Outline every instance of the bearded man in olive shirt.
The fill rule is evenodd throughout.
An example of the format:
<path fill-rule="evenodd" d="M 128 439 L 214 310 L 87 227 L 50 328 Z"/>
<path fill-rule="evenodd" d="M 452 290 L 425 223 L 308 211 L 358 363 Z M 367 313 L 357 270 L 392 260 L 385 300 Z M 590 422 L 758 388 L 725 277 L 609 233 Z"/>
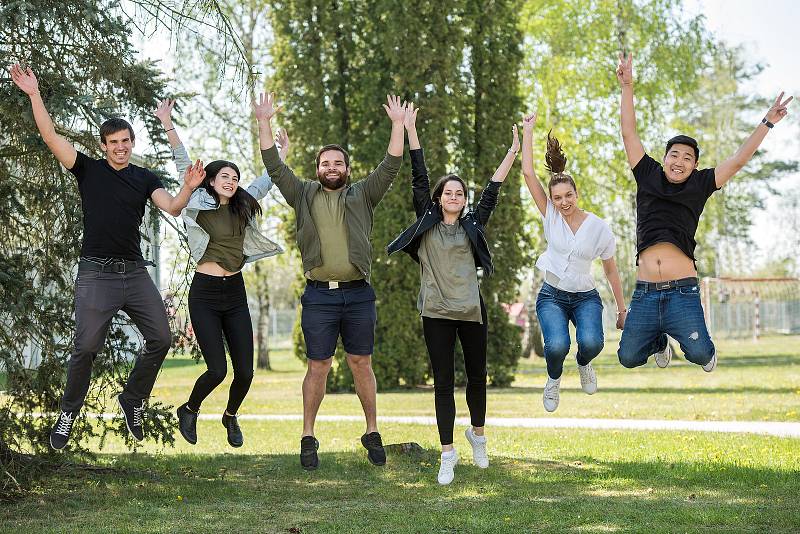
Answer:
<path fill-rule="evenodd" d="M 406 103 L 393 96 L 388 96 L 384 108 L 392 123 L 390 141 L 385 158 L 369 176 L 351 186 L 347 183 L 351 172 L 348 152 L 340 145 L 325 145 L 317 154 L 317 180 L 300 180 L 280 158 L 274 142 L 270 121 L 279 110 L 273 94 L 260 96 L 254 111 L 259 124 L 262 158 L 268 173 L 296 214 L 296 237 L 307 282 L 302 299 L 302 327 L 307 351 L 308 367 L 303 386 L 303 432 L 301 438 L 301 466 L 308 471 L 319 466 L 317 451 L 320 445 L 314 436 L 314 423 L 325 392 L 326 382 L 339 336 L 341 336 L 358 395 L 366 417 L 366 432 L 361 438 L 362 445 L 367 449 L 369 462 L 384 466 L 386 459 L 376 420 L 376 381 L 371 365 L 376 317 L 375 294 L 369 283 L 372 253 L 369 240 L 374 210 L 398 173 L 402 159 Z"/>

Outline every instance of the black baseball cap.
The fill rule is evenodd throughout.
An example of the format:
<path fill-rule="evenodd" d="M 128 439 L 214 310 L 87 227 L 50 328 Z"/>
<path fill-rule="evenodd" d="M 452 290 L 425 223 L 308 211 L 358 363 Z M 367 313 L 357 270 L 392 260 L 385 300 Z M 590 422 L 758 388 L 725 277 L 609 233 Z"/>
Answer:
<path fill-rule="evenodd" d="M 680 144 L 687 145 L 693 148 L 695 153 L 696 161 L 699 160 L 699 149 L 697 141 L 693 138 L 685 135 L 678 135 L 668 140 L 666 146 L 665 155 L 669 152 L 670 148 L 675 144 Z"/>

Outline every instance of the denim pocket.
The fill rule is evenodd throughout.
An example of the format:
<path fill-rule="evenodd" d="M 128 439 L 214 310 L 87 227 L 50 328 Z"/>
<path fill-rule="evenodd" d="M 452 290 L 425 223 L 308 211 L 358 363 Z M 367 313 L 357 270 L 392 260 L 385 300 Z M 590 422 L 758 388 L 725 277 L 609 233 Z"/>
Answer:
<path fill-rule="evenodd" d="M 695 295 L 699 296 L 699 287 L 696 285 L 692 286 L 685 286 L 677 288 L 682 295 Z"/>
<path fill-rule="evenodd" d="M 644 294 L 644 290 L 642 289 L 635 289 L 631 297 L 631 300 L 637 300 L 641 299 L 642 295 Z"/>

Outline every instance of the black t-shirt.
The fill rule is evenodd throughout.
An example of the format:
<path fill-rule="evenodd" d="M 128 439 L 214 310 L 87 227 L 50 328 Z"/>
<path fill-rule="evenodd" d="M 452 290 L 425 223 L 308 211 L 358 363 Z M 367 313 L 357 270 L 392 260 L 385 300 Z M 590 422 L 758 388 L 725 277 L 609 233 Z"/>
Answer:
<path fill-rule="evenodd" d="M 142 260 L 139 229 L 144 214 L 145 204 L 155 190 L 163 187 L 161 180 L 149 170 L 130 164 L 124 169 L 117 171 L 110 166 L 106 159 L 93 159 L 78 151 L 75 164 L 69 170 L 77 179 L 82 202 L 84 232 L 81 251 L 81 256 L 90 256 L 108 258 L 119 258 L 129 260 Z"/>
<path fill-rule="evenodd" d="M 637 191 L 637 260 L 640 253 L 649 247 L 660 242 L 672 243 L 693 260 L 696 243 L 694 236 L 707 199 L 718 189 L 715 182 L 715 172 L 713 168 L 698 170 L 694 170 L 686 181 L 678 184 L 669 182 L 663 170 L 662 164 L 645 154 L 632 170 L 638 186 Z"/>

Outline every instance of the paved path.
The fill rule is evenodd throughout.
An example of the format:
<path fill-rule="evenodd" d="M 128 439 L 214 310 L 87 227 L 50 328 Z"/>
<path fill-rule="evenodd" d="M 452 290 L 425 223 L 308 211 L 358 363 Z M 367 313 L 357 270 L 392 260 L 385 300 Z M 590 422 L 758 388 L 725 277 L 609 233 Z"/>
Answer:
<path fill-rule="evenodd" d="M 759 434 L 795 438 L 800 438 L 800 422 L 731 421 L 646 420 L 634 419 L 557 418 L 535 418 L 491 417 L 486 419 L 486 425 L 490 427 L 545 428 L 611 429 L 626 430 L 661 430 Z M 427 416 L 378 416 L 378 422 L 390 424 L 418 424 L 435 426 L 435 418 Z M 239 420 L 268 421 L 302 421 L 301 414 L 242 414 Z M 363 416 L 345 415 L 319 415 L 317 421 L 363 422 Z M 220 415 L 212 414 L 200 414 L 200 420 L 218 420 Z M 456 425 L 470 425 L 469 418 L 456 418 Z M 104 419 L 116 416 L 116 414 L 103 414 Z"/>

